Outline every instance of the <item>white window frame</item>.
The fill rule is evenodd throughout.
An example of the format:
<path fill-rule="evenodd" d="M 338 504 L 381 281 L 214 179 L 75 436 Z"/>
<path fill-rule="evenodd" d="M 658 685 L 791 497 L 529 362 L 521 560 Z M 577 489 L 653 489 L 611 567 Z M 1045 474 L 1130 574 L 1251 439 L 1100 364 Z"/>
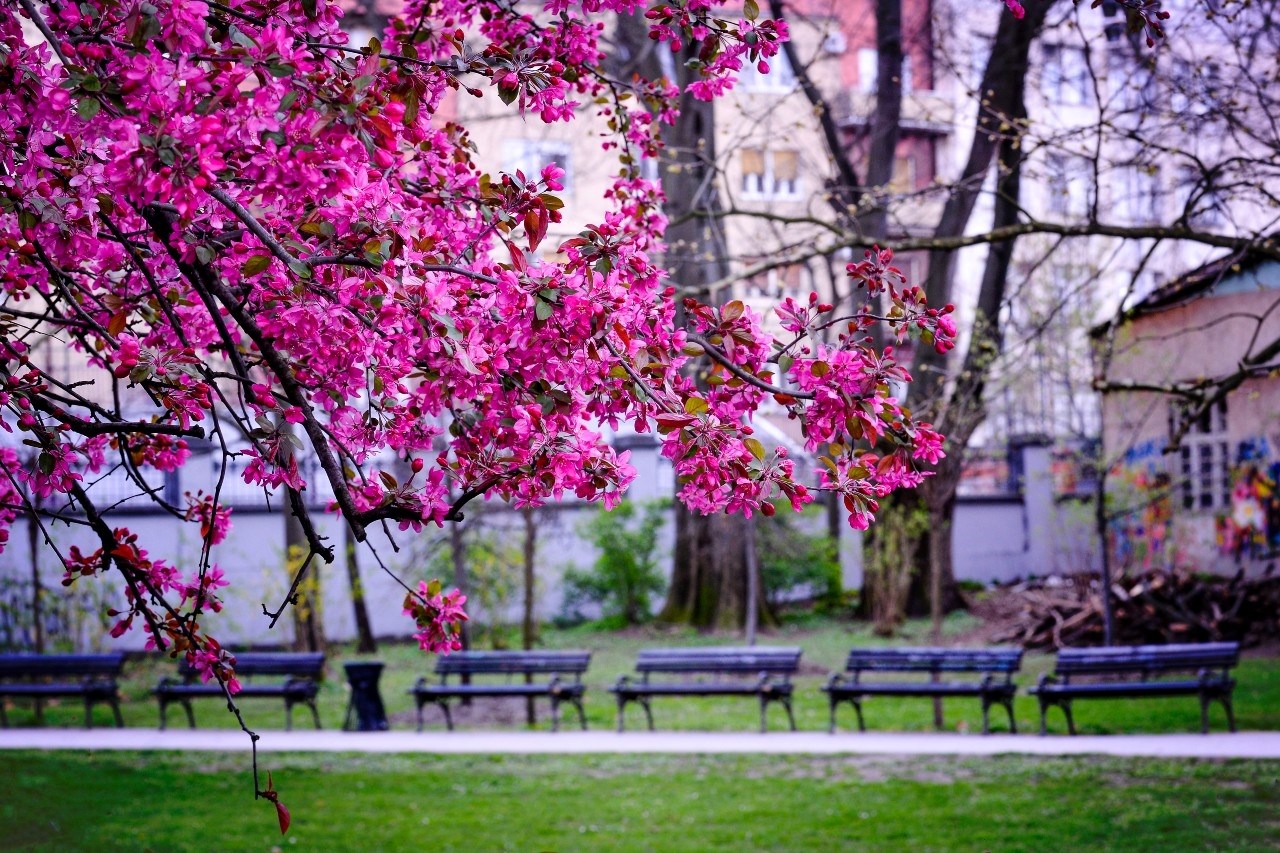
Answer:
<path fill-rule="evenodd" d="M 767 94 L 786 94 L 795 90 L 797 84 L 794 72 L 785 54 L 781 51 L 768 60 L 769 70 L 768 74 L 761 74 L 756 63 L 746 62 L 739 76 L 740 86 L 744 92 Z"/>
<path fill-rule="evenodd" d="M 1191 511 L 1209 511 L 1230 509 L 1231 503 L 1231 458 L 1227 427 L 1227 407 L 1225 401 L 1220 401 L 1189 428 L 1182 438 L 1175 463 L 1176 467 L 1175 475 L 1183 509 Z M 1170 407 L 1171 433 L 1182 415 L 1179 404 Z"/>
<path fill-rule="evenodd" d="M 1161 221 L 1163 198 L 1160 174 L 1158 169 L 1153 172 L 1151 167 L 1135 163 L 1126 168 L 1127 205 L 1131 222 L 1139 223 L 1152 223 Z"/>
<path fill-rule="evenodd" d="M 1048 199 L 1047 206 L 1050 213 L 1065 216 L 1082 216 L 1087 214 L 1091 203 L 1091 187 L 1083 176 L 1090 172 L 1088 162 L 1081 156 L 1052 153 L 1047 156 L 1047 181 Z"/>
<path fill-rule="evenodd" d="M 1042 48 L 1041 88 L 1044 96 L 1050 103 L 1065 106 L 1081 106 L 1087 104 L 1089 99 L 1089 75 L 1084 49 L 1078 46 L 1063 44 L 1044 44 Z"/>
<path fill-rule="evenodd" d="M 748 172 L 743 169 L 741 183 L 741 191 L 743 199 L 760 200 L 797 200 L 802 198 L 803 179 L 800 173 L 799 151 L 794 149 L 752 148 L 743 150 L 751 150 L 760 152 L 764 168 L 764 173 Z M 774 175 L 774 155 L 784 150 L 796 156 L 796 177 L 787 186 L 776 181 Z"/>
<path fill-rule="evenodd" d="M 874 94 L 877 88 L 878 78 L 878 51 L 873 48 L 860 48 L 857 53 L 858 71 L 858 83 L 859 91 L 869 94 Z M 904 96 L 914 91 L 913 67 L 910 55 L 904 53 L 901 76 L 901 91 Z"/>
<path fill-rule="evenodd" d="M 543 168 L 553 162 L 565 169 L 565 175 L 561 180 L 565 193 L 573 192 L 573 174 L 572 147 L 569 142 L 563 140 L 520 138 L 509 138 L 502 141 L 502 168 L 504 172 L 513 175 L 518 171 L 522 171 L 528 181 L 540 180 Z"/>

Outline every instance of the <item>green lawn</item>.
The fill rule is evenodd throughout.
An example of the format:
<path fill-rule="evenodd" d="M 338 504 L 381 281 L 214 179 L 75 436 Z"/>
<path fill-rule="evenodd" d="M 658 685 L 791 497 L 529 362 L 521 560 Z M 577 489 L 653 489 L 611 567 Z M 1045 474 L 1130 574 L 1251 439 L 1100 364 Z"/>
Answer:
<path fill-rule="evenodd" d="M 360 850 L 929 850 L 1093 850 L 1273 849 L 1280 834 L 1280 762 L 1217 762 L 1083 758 L 904 759 L 891 757 L 667 756 L 549 757 L 322 756 L 268 755 L 264 759 L 294 816 L 293 830 L 282 840 L 270 805 L 252 802 L 244 756 L 225 755 L 0 753 L 0 848 L 51 850 Z"/>
<path fill-rule="evenodd" d="M 890 641 L 872 636 L 865 624 L 814 619 L 764 635 L 761 643 L 803 646 L 802 674 L 797 680 L 795 711 L 800 729 L 826 730 L 828 715 L 826 699 L 819 689 L 830 672 L 841 667 L 848 649 L 854 645 L 923 644 L 929 640 L 926 623 L 909 623 L 903 636 Z M 542 640 L 546 648 L 583 648 L 593 652 L 586 703 L 590 727 L 612 729 L 616 721 L 613 697 L 606 689 L 633 666 L 637 649 L 651 645 L 740 644 L 740 636 L 713 636 L 648 628 L 614 633 L 585 626 L 568 630 L 545 629 Z M 1199 731 L 1199 704 L 1195 697 L 1169 699 L 1080 702 L 1075 706 L 1077 726 L 1082 733 L 1191 732 Z M 660 729 L 753 731 L 758 725 L 758 707 L 754 700 L 738 698 L 684 698 L 653 701 L 655 721 Z M 1239 726 L 1245 730 L 1280 730 L 1280 658 L 1246 657 L 1237 671 L 1236 710 Z M 434 661 L 413 644 L 384 644 L 375 658 L 387 662 L 381 689 L 395 728 L 413 727 L 413 704 L 405 692 L 417 677 L 430 674 Z M 126 726 L 158 726 L 158 712 L 150 691 L 161 676 L 174 672 L 177 665 L 163 656 L 128 663 L 123 688 Z M 930 701 L 873 697 L 864 704 L 868 728 L 883 731 L 921 731 L 933 729 Z M 455 714 L 460 729 L 523 727 L 523 705 L 518 701 L 481 700 Z M 347 701 L 347 689 L 340 662 L 359 659 L 346 646 L 331 649 L 329 675 L 321 691 L 321 719 L 326 729 L 340 726 Z M 246 719 L 252 727 L 267 730 L 283 728 L 284 716 L 280 700 L 245 700 Z M 980 731 L 981 715 L 977 699 L 949 701 L 944 708 L 948 730 Z M 213 699 L 196 702 L 197 722 L 202 727 L 235 727 L 234 719 Z M 46 709 L 46 725 L 81 726 L 83 707 L 76 701 Z M 1052 667 L 1053 655 L 1028 654 L 1016 682 L 1025 687 Z M 1031 733 L 1038 729 L 1038 706 L 1033 698 L 1021 694 L 1014 705 L 1020 731 Z M 24 726 L 36 723 L 30 703 L 20 703 L 9 710 L 11 725 Z M 958 614 L 947 621 L 947 634 L 956 637 L 976 625 L 972 616 Z M 428 730 L 444 730 L 438 708 L 427 707 Z M 643 727 L 643 713 L 634 704 L 628 708 L 628 728 Z M 785 716 L 777 705 L 770 709 L 770 728 L 785 729 Z M 845 705 L 840 712 L 840 726 L 846 730 L 856 727 L 852 709 Z M 1065 733 L 1065 722 L 1058 710 L 1050 711 L 1050 731 Z M 1225 730 L 1225 717 L 1216 705 L 1210 713 L 1213 730 Z M 994 730 L 1004 731 L 1003 709 L 991 711 Z M 110 725 L 109 710 L 99 705 L 95 719 L 99 725 Z M 299 728 L 311 725 L 305 708 L 294 714 Z M 186 725 L 180 708 L 169 711 L 172 725 Z M 545 705 L 539 705 L 539 728 L 549 728 Z"/>

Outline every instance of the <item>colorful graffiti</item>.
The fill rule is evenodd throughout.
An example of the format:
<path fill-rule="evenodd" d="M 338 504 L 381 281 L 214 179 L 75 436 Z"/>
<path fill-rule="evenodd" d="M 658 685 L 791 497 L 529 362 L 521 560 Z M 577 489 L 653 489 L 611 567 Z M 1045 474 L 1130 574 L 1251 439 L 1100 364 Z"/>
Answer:
<path fill-rule="evenodd" d="M 1237 451 L 1237 461 L 1231 472 L 1230 510 L 1214 519 L 1219 552 L 1236 560 L 1268 558 L 1280 552 L 1280 492 L 1276 489 L 1280 478 L 1280 461 L 1273 461 L 1266 438 L 1241 442 Z"/>
<path fill-rule="evenodd" d="M 1109 527 L 1110 548 L 1123 571 L 1150 570 L 1171 567 L 1173 557 L 1171 543 L 1173 512 L 1172 484 L 1168 473 L 1143 467 L 1119 467 L 1111 473 L 1120 491 L 1128 494 L 1122 499 L 1129 511 L 1118 515 Z"/>

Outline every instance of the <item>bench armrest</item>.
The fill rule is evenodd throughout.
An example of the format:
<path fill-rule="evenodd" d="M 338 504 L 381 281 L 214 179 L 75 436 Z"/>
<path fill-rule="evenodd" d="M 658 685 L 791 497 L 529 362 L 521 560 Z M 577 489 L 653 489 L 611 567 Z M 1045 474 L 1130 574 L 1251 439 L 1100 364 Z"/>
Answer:
<path fill-rule="evenodd" d="M 1043 673 L 1039 678 L 1037 682 L 1037 687 L 1042 688 L 1049 685 L 1057 683 L 1058 679 L 1056 675 L 1052 673 Z"/>
<path fill-rule="evenodd" d="M 847 673 L 841 672 L 833 672 L 826 681 L 826 688 L 829 690 L 835 687 L 854 683 L 849 677 Z"/>
<path fill-rule="evenodd" d="M 621 675 L 615 683 L 615 689 L 623 689 L 629 686 L 632 680 L 632 676 L 628 675 Z"/>

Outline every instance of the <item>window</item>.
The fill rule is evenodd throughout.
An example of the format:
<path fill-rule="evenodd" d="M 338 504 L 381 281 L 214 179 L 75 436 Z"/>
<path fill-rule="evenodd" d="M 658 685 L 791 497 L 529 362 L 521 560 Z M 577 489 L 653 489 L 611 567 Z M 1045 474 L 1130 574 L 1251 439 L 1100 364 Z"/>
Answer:
<path fill-rule="evenodd" d="M 795 150 L 764 150 L 757 148 L 744 148 L 741 153 L 742 177 L 741 189 L 744 196 L 752 198 L 799 198 L 798 155 Z"/>
<path fill-rule="evenodd" d="M 1065 105 L 1081 105 L 1086 103 L 1088 91 L 1088 69 L 1083 48 L 1062 45 L 1043 45 L 1043 65 L 1041 79 L 1043 94 L 1051 103 Z"/>
<path fill-rule="evenodd" d="M 1198 116 L 1204 116 L 1218 107 L 1218 98 L 1221 92 L 1221 72 L 1217 63 L 1209 62 L 1194 63 L 1185 59 L 1174 59 L 1170 84 L 1170 108 L 1177 114 L 1187 113 Z"/>
<path fill-rule="evenodd" d="M 878 73 L 878 51 L 872 48 L 863 48 L 858 50 L 858 75 L 859 91 L 866 93 L 875 93 L 877 87 Z M 903 94 L 907 94 L 913 91 L 913 83 L 912 64 L 910 55 L 904 55 L 901 79 L 901 89 Z"/>
<path fill-rule="evenodd" d="M 1133 165 L 1126 168 L 1126 200 L 1131 221 L 1139 223 L 1152 223 L 1160 220 L 1161 192 L 1158 168 L 1142 165 Z"/>
<path fill-rule="evenodd" d="M 543 167 L 554 163 L 566 172 L 562 182 L 566 192 L 572 191 L 572 175 L 570 147 L 567 142 L 556 140 L 537 140 L 521 138 L 504 140 L 502 150 L 502 170 L 513 175 L 518 171 L 522 172 L 528 180 L 539 180 Z"/>
<path fill-rule="evenodd" d="M 1152 110 L 1157 102 L 1157 77 L 1153 63 L 1140 60 L 1124 52 L 1112 51 L 1108 56 L 1108 83 L 1111 94 L 1110 107 L 1128 112 L 1140 112 Z"/>
<path fill-rule="evenodd" d="M 796 87 L 796 79 L 793 70 L 784 53 L 780 52 L 769 60 L 769 73 L 762 74 L 759 70 L 759 65 L 746 61 L 740 76 L 740 81 L 743 91 L 758 93 L 789 93 Z"/>
<path fill-rule="evenodd" d="M 917 174 L 915 158 L 910 153 L 896 156 L 894 160 L 892 174 L 889 187 L 891 192 L 898 193 L 909 193 L 916 189 Z"/>
<path fill-rule="evenodd" d="M 1230 504 L 1230 473 L 1226 420 L 1227 410 L 1225 401 L 1220 401 L 1193 422 L 1183 437 L 1179 450 L 1180 487 L 1183 508 L 1207 510 L 1227 508 Z M 1184 413 L 1181 405 L 1173 405 L 1170 412 L 1170 434 L 1176 434 L 1177 428 Z"/>
<path fill-rule="evenodd" d="M 1088 163 L 1082 157 L 1060 154 L 1050 154 L 1047 159 L 1048 173 L 1048 208 L 1051 213 L 1062 215 L 1081 216 L 1087 213 L 1092 199 L 1089 180 L 1090 170 Z"/>

